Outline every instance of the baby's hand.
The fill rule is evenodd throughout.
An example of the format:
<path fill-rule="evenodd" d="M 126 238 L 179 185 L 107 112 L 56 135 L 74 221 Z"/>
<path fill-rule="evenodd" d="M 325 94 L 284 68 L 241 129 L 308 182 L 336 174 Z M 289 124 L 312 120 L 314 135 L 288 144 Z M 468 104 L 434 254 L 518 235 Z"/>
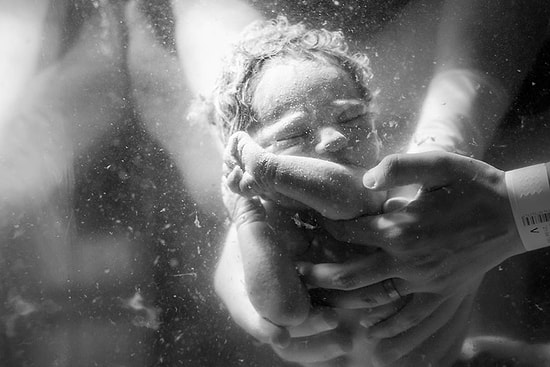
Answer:
<path fill-rule="evenodd" d="M 229 138 L 224 154 L 224 168 L 223 172 L 228 186 L 233 192 L 250 197 L 260 195 L 265 191 L 267 182 L 266 178 L 269 171 L 270 163 L 274 155 L 268 152 L 255 142 L 246 132 L 241 131 L 234 134 Z"/>

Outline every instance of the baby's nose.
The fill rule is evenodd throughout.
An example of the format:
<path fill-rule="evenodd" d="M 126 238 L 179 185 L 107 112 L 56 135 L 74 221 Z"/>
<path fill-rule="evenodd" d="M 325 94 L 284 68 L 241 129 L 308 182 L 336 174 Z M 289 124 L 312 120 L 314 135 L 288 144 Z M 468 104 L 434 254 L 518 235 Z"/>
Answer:
<path fill-rule="evenodd" d="M 329 152 L 336 152 L 346 147 L 348 143 L 348 138 L 336 129 L 332 127 L 326 127 L 321 129 L 319 133 L 319 137 L 318 142 L 315 147 L 316 153 L 321 154 Z"/>

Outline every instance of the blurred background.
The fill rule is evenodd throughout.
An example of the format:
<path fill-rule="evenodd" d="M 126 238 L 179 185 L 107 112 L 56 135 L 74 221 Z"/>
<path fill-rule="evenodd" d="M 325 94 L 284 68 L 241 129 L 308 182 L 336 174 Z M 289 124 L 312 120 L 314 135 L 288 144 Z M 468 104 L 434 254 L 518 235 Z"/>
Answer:
<path fill-rule="evenodd" d="M 217 197 L 199 207 L 186 188 L 184 174 L 148 126 L 156 126 L 164 113 L 177 124 L 185 123 L 181 79 L 173 37 L 173 18 L 169 1 L 131 2 L 127 1 L 1 0 L 0 7 L 0 367 L 37 366 L 253 366 L 278 365 L 268 349 L 259 348 L 232 323 L 211 289 L 212 272 L 226 223 Z M 217 193 L 217 181 L 207 183 Z M 206 168 L 217 167 L 217 160 Z"/>

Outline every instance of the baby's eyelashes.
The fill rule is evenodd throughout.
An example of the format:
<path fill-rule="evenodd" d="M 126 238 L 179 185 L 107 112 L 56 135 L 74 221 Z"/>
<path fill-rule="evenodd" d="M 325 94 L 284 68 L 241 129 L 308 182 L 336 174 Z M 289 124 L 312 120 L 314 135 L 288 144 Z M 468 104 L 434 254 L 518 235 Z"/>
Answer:
<path fill-rule="evenodd" d="M 304 138 L 309 136 L 311 134 L 311 130 L 307 129 L 302 130 L 292 131 L 291 131 L 283 133 L 276 137 L 275 140 L 277 142 L 283 142 L 291 140 Z"/>

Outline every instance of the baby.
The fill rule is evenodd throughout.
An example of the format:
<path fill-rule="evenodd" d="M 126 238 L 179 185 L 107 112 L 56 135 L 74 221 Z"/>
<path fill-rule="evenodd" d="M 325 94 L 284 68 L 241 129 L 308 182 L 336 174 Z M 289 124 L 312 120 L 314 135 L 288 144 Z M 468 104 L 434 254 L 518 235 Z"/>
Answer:
<path fill-rule="evenodd" d="M 250 300 L 260 315 L 280 326 L 294 326 L 304 321 L 310 309 L 310 301 L 306 285 L 302 282 L 296 269 L 295 260 L 305 255 L 310 262 L 316 257 L 322 261 L 344 261 L 348 244 L 333 247 L 315 246 L 319 236 L 312 213 L 334 220 L 355 218 L 361 215 L 380 213 L 385 194 L 366 190 L 361 182 L 364 172 L 378 162 L 379 142 L 371 116 L 371 94 L 367 86 L 372 75 L 365 55 L 351 55 L 341 33 L 322 30 L 309 30 L 300 24 L 290 26 L 282 16 L 277 21 L 257 23 L 246 30 L 228 58 L 214 94 L 215 120 L 226 146 L 224 161 L 224 183 L 235 195 L 226 191 L 224 197 L 227 208 L 233 208 L 232 217 L 235 223 L 244 266 L 245 279 Z"/>

